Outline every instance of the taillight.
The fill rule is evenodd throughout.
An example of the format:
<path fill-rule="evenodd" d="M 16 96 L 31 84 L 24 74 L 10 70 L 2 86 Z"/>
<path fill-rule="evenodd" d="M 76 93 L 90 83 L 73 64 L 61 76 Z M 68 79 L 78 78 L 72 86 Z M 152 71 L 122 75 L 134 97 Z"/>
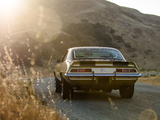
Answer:
<path fill-rule="evenodd" d="M 92 70 L 90 69 L 85 69 L 85 72 L 92 72 Z"/>
<path fill-rule="evenodd" d="M 70 73 L 71 72 L 92 72 L 92 69 L 71 69 Z"/>
<path fill-rule="evenodd" d="M 136 72 L 136 70 L 134 69 L 130 69 L 130 72 Z"/>
<path fill-rule="evenodd" d="M 122 69 L 116 69 L 116 72 L 122 72 Z"/>
<path fill-rule="evenodd" d="M 71 69 L 71 72 L 77 72 L 77 69 Z"/>
<path fill-rule="evenodd" d="M 85 69 L 78 69 L 77 72 L 85 72 Z"/>
<path fill-rule="evenodd" d="M 136 69 L 116 69 L 116 72 L 137 72 Z"/>
<path fill-rule="evenodd" d="M 129 69 L 123 69 L 123 72 L 129 72 Z"/>

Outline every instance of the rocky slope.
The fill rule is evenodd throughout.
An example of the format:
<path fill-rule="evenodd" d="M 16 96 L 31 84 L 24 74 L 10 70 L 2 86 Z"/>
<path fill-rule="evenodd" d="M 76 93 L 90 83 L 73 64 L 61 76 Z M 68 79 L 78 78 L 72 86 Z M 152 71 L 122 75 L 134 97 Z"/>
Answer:
<path fill-rule="evenodd" d="M 3 57 L 5 54 L 3 49 L 6 45 L 9 51 L 10 46 L 13 53 L 13 58 L 16 59 L 16 54 L 25 61 L 26 59 L 30 61 L 25 63 L 30 64 L 31 58 L 36 58 L 34 62 L 41 64 L 40 60 L 42 61 L 44 60 L 60 58 L 66 49 L 70 47 L 79 46 L 108 46 L 118 48 L 124 55 L 127 60 L 135 61 L 141 69 L 160 69 L 159 58 L 160 60 L 160 51 L 159 47 L 160 43 L 160 17 L 151 15 L 143 14 L 136 10 L 128 8 L 122 7 L 104 0 L 45 0 L 47 1 L 38 0 L 34 2 L 30 0 L 25 3 L 23 9 L 13 16 L 15 17 L 8 18 L 6 22 L 5 18 L 0 20 L 0 26 L 2 29 L 0 30 L 1 48 L 1 52 Z"/>

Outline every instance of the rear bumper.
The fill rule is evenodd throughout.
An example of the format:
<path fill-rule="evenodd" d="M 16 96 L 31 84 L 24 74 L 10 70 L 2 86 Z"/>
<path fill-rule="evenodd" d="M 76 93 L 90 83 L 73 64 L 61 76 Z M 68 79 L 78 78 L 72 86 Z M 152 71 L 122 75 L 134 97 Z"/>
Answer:
<path fill-rule="evenodd" d="M 84 74 L 76 74 L 66 73 L 65 76 L 66 79 L 70 84 L 71 85 L 75 87 L 77 87 L 81 89 L 91 88 L 94 89 L 103 89 L 101 90 L 110 89 L 118 89 L 123 85 L 133 85 L 141 75 L 142 74 L 136 73 L 138 74 L 121 74 L 114 72 L 116 73 L 108 74 L 100 74 L 96 73 Z"/>
<path fill-rule="evenodd" d="M 134 74 L 119 74 L 117 73 L 113 74 L 115 73 L 111 74 L 101 74 L 97 73 L 93 74 L 78 74 L 66 73 L 65 76 L 68 77 L 93 77 L 91 76 L 97 77 L 104 76 L 113 77 L 117 76 L 115 77 L 139 77 L 142 75 L 140 73 Z"/>

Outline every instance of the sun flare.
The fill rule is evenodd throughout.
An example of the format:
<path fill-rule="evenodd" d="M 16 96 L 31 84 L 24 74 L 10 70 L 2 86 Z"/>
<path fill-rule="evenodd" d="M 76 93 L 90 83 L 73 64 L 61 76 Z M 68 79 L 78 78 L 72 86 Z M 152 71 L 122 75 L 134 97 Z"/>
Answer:
<path fill-rule="evenodd" d="M 0 0 L 0 8 L 3 13 L 9 13 L 13 11 L 19 7 L 20 7 L 20 0 Z"/>

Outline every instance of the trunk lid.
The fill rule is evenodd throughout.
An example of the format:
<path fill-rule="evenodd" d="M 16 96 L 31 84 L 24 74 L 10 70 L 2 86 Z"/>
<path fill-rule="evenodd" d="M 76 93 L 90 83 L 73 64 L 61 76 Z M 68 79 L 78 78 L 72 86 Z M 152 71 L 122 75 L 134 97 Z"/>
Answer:
<path fill-rule="evenodd" d="M 137 68 L 137 64 L 136 66 L 135 62 L 131 62 L 121 61 L 73 61 L 72 66 L 88 67 L 115 67 L 113 68 L 118 67 L 118 68 L 121 67 L 126 67 L 133 68 Z"/>

